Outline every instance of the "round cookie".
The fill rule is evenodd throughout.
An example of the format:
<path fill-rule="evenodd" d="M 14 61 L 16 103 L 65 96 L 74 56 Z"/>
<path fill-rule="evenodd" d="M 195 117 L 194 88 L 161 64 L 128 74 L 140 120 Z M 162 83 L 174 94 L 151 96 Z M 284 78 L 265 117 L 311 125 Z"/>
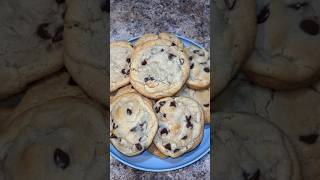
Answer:
<path fill-rule="evenodd" d="M 76 98 L 70 98 L 64 97 L 47 102 L 32 108 L 22 113 L 16 117 L 10 126 L 5 132 L 1 132 L 0 143 L 1 151 L 0 155 L 2 160 L 4 179 L 17 180 L 23 179 L 26 180 L 54 180 L 59 179 L 63 180 L 80 179 L 88 180 L 93 179 L 101 180 L 105 179 L 106 151 L 106 140 L 105 135 L 106 129 L 105 112 L 94 104 L 92 102 Z"/>
<path fill-rule="evenodd" d="M 132 156 L 137 155 L 141 153 L 150 146 L 158 128 L 158 122 L 155 114 L 153 111 L 151 104 L 146 102 L 147 100 L 138 94 L 134 93 L 126 93 L 119 96 L 116 96 L 114 100 L 112 101 L 110 109 L 110 140 L 113 145 L 122 153 L 128 156 Z"/>
<path fill-rule="evenodd" d="M 208 87 L 210 83 L 210 63 L 209 54 L 206 50 L 192 46 L 187 47 L 189 48 L 185 48 L 185 51 L 188 57 L 190 65 L 190 73 L 189 78 L 186 83 L 190 88 L 195 89 L 204 89 Z"/>
<path fill-rule="evenodd" d="M 182 49 L 183 49 L 184 45 L 183 44 L 179 39 L 178 37 L 173 34 L 165 32 L 163 32 L 159 34 L 159 38 L 162 39 L 168 40 L 172 42 L 172 46 L 177 46 Z"/>
<path fill-rule="evenodd" d="M 108 50 L 106 46 L 107 42 L 107 26 L 106 21 L 108 13 L 107 12 L 107 7 L 108 3 L 104 0 L 70 0 L 66 1 L 68 9 L 65 19 L 64 43 L 65 65 L 72 77 L 82 88 L 85 92 L 96 100 L 105 105 L 107 105 L 106 97 L 108 97 L 107 91 L 108 75 L 107 63 L 108 57 L 107 52 Z"/>
<path fill-rule="evenodd" d="M 210 123 L 210 89 L 200 90 L 194 90 L 187 87 L 184 87 L 183 89 L 179 91 L 180 92 L 175 95 L 178 96 L 189 97 L 195 100 L 199 103 L 202 108 L 204 113 L 204 117 L 205 123 Z"/>
<path fill-rule="evenodd" d="M 21 0 L 2 0 L 0 3 L 0 21 L 1 25 L 0 30 L 0 37 L 1 41 L 0 48 L 0 80 L 1 84 L 0 93 L 0 99 L 3 99 L 9 96 L 17 93 L 25 89 L 28 84 L 34 81 L 42 78 L 62 68 L 63 66 L 63 48 L 62 44 L 64 27 L 63 17 L 66 7 L 64 1 L 51 1 L 35 0 L 28 2 Z"/>
<path fill-rule="evenodd" d="M 320 53 L 320 10 L 320 2 L 317 0 L 313 0 L 301 2 L 295 1 L 276 0 L 270 1 L 257 1 L 257 19 L 258 29 L 255 50 L 244 67 L 244 70 L 251 80 L 262 86 L 278 90 L 283 89 L 294 89 L 302 86 L 306 86 L 319 79 L 320 71 L 320 63 L 319 59 Z"/>
<path fill-rule="evenodd" d="M 289 142 L 286 136 L 276 127 L 264 119 L 254 115 L 239 113 L 214 113 L 215 120 L 214 133 L 215 154 L 213 162 L 213 168 L 217 170 L 213 172 L 213 179 L 264 179 L 299 180 L 302 178 L 300 174 L 300 166 L 295 154 L 293 145 Z"/>
<path fill-rule="evenodd" d="M 184 52 L 180 50 L 177 46 L 172 46 L 170 41 L 164 40 L 158 39 L 160 40 L 149 41 L 135 49 L 131 59 L 130 82 L 138 92 L 147 97 L 154 99 L 158 99 L 164 97 L 171 96 L 178 92 L 186 81 L 189 75 L 189 63 L 186 56 Z"/>
<path fill-rule="evenodd" d="M 135 44 L 135 47 L 137 47 L 143 44 L 148 41 L 155 40 L 159 39 L 159 36 L 155 34 L 145 34 L 143 35 L 139 38 Z"/>
<path fill-rule="evenodd" d="M 194 100 L 190 98 L 184 97 L 168 97 L 158 100 L 154 106 L 155 111 L 159 122 L 159 128 L 153 142 L 162 153 L 166 155 L 174 158 L 178 157 L 191 150 L 198 146 L 202 139 L 203 134 L 204 122 L 204 117 L 202 109 L 198 103 Z"/>
<path fill-rule="evenodd" d="M 129 43 L 125 41 L 117 41 L 115 42 L 111 42 L 110 47 L 110 91 L 112 92 L 123 86 L 127 85 L 129 82 L 130 67 L 131 61 L 131 55 L 133 51 L 133 49 Z"/>
<path fill-rule="evenodd" d="M 256 5 L 255 0 L 218 0 L 213 5 L 213 12 L 215 19 L 213 32 L 215 36 L 213 40 L 213 46 L 212 46 L 214 54 L 213 59 L 214 63 L 213 70 L 213 78 L 214 86 L 212 83 L 211 98 L 212 98 L 219 94 L 227 85 L 239 69 L 243 63 L 247 60 L 250 55 L 255 43 L 256 25 L 255 7 Z"/>

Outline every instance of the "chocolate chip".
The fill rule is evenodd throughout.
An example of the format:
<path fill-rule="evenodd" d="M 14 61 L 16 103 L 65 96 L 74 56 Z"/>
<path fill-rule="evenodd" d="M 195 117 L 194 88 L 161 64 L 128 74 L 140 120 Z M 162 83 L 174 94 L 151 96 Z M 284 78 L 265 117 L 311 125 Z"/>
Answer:
<path fill-rule="evenodd" d="M 288 7 L 292 8 L 293 9 L 298 10 L 310 4 L 306 2 L 299 3 L 301 2 L 299 2 L 297 3 L 288 5 Z"/>
<path fill-rule="evenodd" d="M 311 19 L 307 19 L 302 21 L 301 20 L 300 27 L 300 28 L 306 33 L 310 35 L 318 35 L 319 33 L 319 24 L 313 20 Z"/>
<path fill-rule="evenodd" d="M 193 63 L 190 65 L 190 69 L 193 69 L 194 67 L 194 63 Z"/>
<path fill-rule="evenodd" d="M 210 69 L 207 67 L 206 66 L 203 70 L 208 73 L 210 72 Z"/>
<path fill-rule="evenodd" d="M 130 63 L 131 61 L 130 57 L 129 59 L 128 57 L 126 60 L 127 63 Z"/>
<path fill-rule="evenodd" d="M 192 117 L 191 115 L 187 116 L 184 117 L 186 117 L 186 121 L 190 121 Z"/>
<path fill-rule="evenodd" d="M 142 149 L 142 147 L 140 143 L 136 143 L 138 144 L 135 144 L 135 146 L 137 149 L 137 150 L 141 151 Z"/>
<path fill-rule="evenodd" d="M 118 125 L 114 124 L 113 125 L 113 129 L 117 129 L 118 127 Z"/>
<path fill-rule="evenodd" d="M 163 128 L 160 132 L 161 136 L 163 134 L 168 134 L 168 130 L 165 128 Z"/>
<path fill-rule="evenodd" d="M 176 57 L 176 55 L 169 53 L 168 57 L 170 61 L 171 59 L 172 61 L 172 58 Z"/>
<path fill-rule="evenodd" d="M 171 144 L 169 143 L 164 146 L 164 147 L 169 150 L 171 150 Z"/>
<path fill-rule="evenodd" d="M 166 114 L 164 112 L 163 117 L 166 117 Z"/>
<path fill-rule="evenodd" d="M 140 137 L 139 140 L 140 143 L 142 138 L 142 137 Z"/>
<path fill-rule="evenodd" d="M 146 82 L 150 79 L 147 77 L 145 77 L 144 80 Z"/>
<path fill-rule="evenodd" d="M 307 144 L 313 144 L 317 141 L 319 134 L 314 133 L 307 135 L 303 135 L 299 136 L 299 140 Z"/>
<path fill-rule="evenodd" d="M 192 116 L 190 114 L 189 116 L 185 116 L 186 118 L 187 123 L 186 126 L 187 128 L 191 128 L 192 130 L 193 126 L 193 123 L 192 125 L 191 120 Z"/>
<path fill-rule="evenodd" d="M 127 73 L 125 69 L 122 69 L 121 72 L 122 74 L 126 74 Z"/>
<path fill-rule="evenodd" d="M 202 52 L 198 54 L 199 56 L 203 57 L 205 55 L 204 52 Z"/>
<path fill-rule="evenodd" d="M 189 60 L 192 61 L 193 59 L 192 55 L 191 57 L 190 55 Z"/>
<path fill-rule="evenodd" d="M 166 101 L 163 101 L 159 102 L 159 105 L 161 106 L 165 105 Z"/>
<path fill-rule="evenodd" d="M 62 169 L 64 170 L 65 169 L 69 166 L 70 162 L 70 158 L 68 154 L 61 150 L 62 149 L 57 148 L 54 152 L 54 161 L 56 165 L 57 166 Z"/>
<path fill-rule="evenodd" d="M 187 135 L 185 135 L 185 136 L 180 139 L 184 140 L 187 139 Z"/>
<path fill-rule="evenodd" d="M 132 114 L 132 110 L 128 108 L 127 110 L 127 114 L 130 115 Z"/>
<path fill-rule="evenodd" d="M 104 12 L 108 12 L 109 14 L 110 10 L 110 5 L 109 1 L 105 0 L 105 2 L 104 0 L 100 7 L 101 11 Z"/>
<path fill-rule="evenodd" d="M 269 5 L 264 6 L 263 8 L 259 13 L 257 17 L 257 23 L 260 24 L 264 23 L 269 17 L 270 15 Z"/>
<path fill-rule="evenodd" d="M 143 126 L 146 122 L 145 121 L 142 123 L 138 125 L 142 128 Z"/>
<path fill-rule="evenodd" d="M 155 112 L 158 113 L 159 113 L 161 107 L 155 107 Z"/>
<path fill-rule="evenodd" d="M 260 176 L 260 170 L 259 169 L 252 174 L 250 174 L 244 171 L 242 174 L 244 179 L 245 180 L 259 180 Z"/>
<path fill-rule="evenodd" d="M 135 132 L 137 129 L 136 125 L 135 127 L 131 128 L 130 130 L 131 132 Z"/>
<path fill-rule="evenodd" d="M 148 64 L 147 63 L 146 59 L 145 61 L 144 59 L 141 64 L 144 65 Z"/>
<path fill-rule="evenodd" d="M 179 149 L 175 149 L 174 152 L 175 153 L 181 150 Z"/>
<path fill-rule="evenodd" d="M 65 0 L 56 0 L 57 4 L 60 4 L 65 3 Z"/>
<path fill-rule="evenodd" d="M 161 52 L 165 51 L 163 50 L 165 49 L 161 49 Z"/>
<path fill-rule="evenodd" d="M 180 59 L 179 57 L 180 64 L 183 65 L 184 63 L 184 59 Z"/>
<path fill-rule="evenodd" d="M 172 46 L 176 46 L 176 45 L 173 41 L 171 45 Z"/>
<path fill-rule="evenodd" d="M 60 26 L 56 29 L 54 37 L 52 38 L 52 42 L 55 43 L 63 40 L 63 36 L 64 26 L 62 25 Z"/>
<path fill-rule="evenodd" d="M 149 78 L 152 82 L 154 79 L 154 77 L 149 77 Z"/>
<path fill-rule="evenodd" d="M 126 75 L 129 75 L 130 73 L 130 69 L 129 69 L 126 71 Z"/>
<path fill-rule="evenodd" d="M 209 107 L 209 104 L 203 104 L 203 106 L 208 107 Z"/>
<path fill-rule="evenodd" d="M 41 38 L 45 40 L 50 39 L 52 38 L 51 34 L 47 31 L 47 27 L 49 26 L 49 23 L 42 23 L 44 24 L 40 24 L 37 29 L 37 35 Z"/>
<path fill-rule="evenodd" d="M 113 134 L 112 134 L 111 134 L 110 138 L 115 138 L 116 140 L 117 136 Z"/>
<path fill-rule="evenodd" d="M 74 79 L 70 77 L 68 81 L 68 85 L 75 86 L 77 86 L 77 83 L 73 80 Z"/>
<path fill-rule="evenodd" d="M 176 107 L 176 102 L 174 101 L 173 100 L 170 104 L 170 106 L 172 106 Z"/>
<path fill-rule="evenodd" d="M 201 51 L 197 50 L 193 50 L 193 53 L 197 54 L 198 53 Z"/>
<path fill-rule="evenodd" d="M 230 10 L 232 10 L 234 7 L 236 3 L 236 0 L 224 0 L 226 7 Z"/>

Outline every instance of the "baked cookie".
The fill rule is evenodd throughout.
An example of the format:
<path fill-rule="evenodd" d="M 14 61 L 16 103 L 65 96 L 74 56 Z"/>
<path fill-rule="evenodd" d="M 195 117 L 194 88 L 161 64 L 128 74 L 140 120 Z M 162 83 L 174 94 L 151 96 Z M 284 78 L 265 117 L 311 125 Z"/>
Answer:
<path fill-rule="evenodd" d="M 82 179 L 86 180 L 93 179 L 101 180 L 105 179 L 106 151 L 106 129 L 105 112 L 90 101 L 76 98 L 65 97 L 52 100 L 27 110 L 17 116 L 9 127 L 5 132 L 1 132 L 0 143 L 1 150 L 0 155 L 3 164 L 3 168 L 4 179 L 17 180 L 23 179 L 26 180 L 42 180 L 46 179 L 51 180 L 64 179 L 62 180 Z"/>
<path fill-rule="evenodd" d="M 258 29 L 255 50 L 244 67 L 245 71 L 251 80 L 262 86 L 278 90 L 281 89 L 292 89 L 304 86 L 309 85 L 319 78 L 320 72 L 320 63 L 319 59 L 320 53 L 320 10 L 320 3 L 318 0 L 302 1 L 267 0 L 269 1 L 257 1 L 257 19 Z"/>
<path fill-rule="evenodd" d="M 25 2 L 27 1 L 15 0 L 2 0 L 0 3 L 0 37 L 1 41 L 0 48 L 0 81 L 1 85 L 0 92 L 0 99 L 2 99 L 19 92 L 25 89 L 28 84 L 34 81 L 42 78 L 62 68 L 63 66 L 63 48 L 62 43 L 64 27 L 63 22 L 63 17 L 66 7 L 64 1 L 50 1 L 36 0 Z"/>
<path fill-rule="evenodd" d="M 190 98 L 184 97 L 168 97 L 158 100 L 154 106 L 154 110 L 156 113 L 159 123 L 159 128 L 153 142 L 162 153 L 166 155 L 174 158 L 178 157 L 191 150 L 198 146 L 202 139 L 204 126 L 204 117 L 202 109 L 198 103 L 194 100 Z"/>
<path fill-rule="evenodd" d="M 154 143 L 152 143 L 147 150 L 148 152 L 162 159 L 169 157 L 167 156 L 160 151 Z"/>
<path fill-rule="evenodd" d="M 131 55 L 133 51 L 133 49 L 129 43 L 125 41 L 117 41 L 115 42 L 111 42 L 110 47 L 110 91 L 112 92 L 118 89 L 119 88 L 129 84 L 130 65 L 131 63 Z"/>
<path fill-rule="evenodd" d="M 147 97 L 154 99 L 158 99 L 164 97 L 171 96 L 178 92 L 186 81 L 189 75 L 189 63 L 185 54 L 176 46 L 172 46 L 170 41 L 164 40 L 160 40 L 149 41 L 140 46 L 136 48 L 132 56 L 131 61 L 130 82 L 138 92 Z"/>
<path fill-rule="evenodd" d="M 210 64 L 209 53 L 204 49 L 199 48 L 194 46 L 190 46 L 187 48 L 185 48 L 185 51 L 189 60 L 190 68 L 190 74 L 188 79 L 186 83 L 190 88 L 195 89 L 204 89 L 208 87 L 210 83 Z"/>
<path fill-rule="evenodd" d="M 217 0 L 213 5 L 213 13 L 215 18 L 213 31 L 214 35 L 213 44 L 212 46 L 214 54 L 213 58 L 214 64 L 212 76 L 214 84 L 211 88 L 211 98 L 213 98 L 223 90 L 242 65 L 248 58 L 250 55 L 255 43 L 256 25 L 255 7 L 256 5 L 255 0 Z"/>
<path fill-rule="evenodd" d="M 70 0 L 66 1 L 68 8 L 65 19 L 64 44 L 65 64 L 69 72 L 73 78 L 84 90 L 88 94 L 95 99 L 104 104 L 107 105 L 106 97 L 108 97 L 107 91 L 108 75 L 107 63 L 108 55 L 106 46 L 107 40 L 107 26 L 106 21 L 108 13 L 106 7 L 108 3 L 104 0 Z"/>
<path fill-rule="evenodd" d="M 163 32 L 159 34 L 159 38 L 162 39 L 168 40 L 172 42 L 172 46 L 177 46 L 182 49 L 183 49 L 184 45 L 183 44 L 176 35 L 170 33 L 164 32 Z"/>
<path fill-rule="evenodd" d="M 228 112 L 241 112 L 254 113 L 271 121 L 283 130 L 288 136 L 297 149 L 302 165 L 304 177 L 307 180 L 320 178 L 320 174 L 318 170 L 320 154 L 320 142 L 319 138 L 320 130 L 320 123 L 319 119 L 320 113 L 320 91 L 316 88 L 317 86 L 310 88 L 302 88 L 298 90 L 290 91 L 274 91 L 251 84 L 248 80 L 242 79 L 242 82 L 238 81 L 232 82 L 228 88 L 215 100 L 215 109 L 213 110 Z"/>
<path fill-rule="evenodd" d="M 178 96 L 189 97 L 195 100 L 199 103 L 203 110 L 204 114 L 205 123 L 210 123 L 210 89 L 200 90 L 194 90 L 187 87 L 185 87 L 175 95 Z"/>
<path fill-rule="evenodd" d="M 147 103 L 147 100 L 138 94 L 134 93 L 126 93 L 116 97 L 112 102 L 110 109 L 110 140 L 113 145 L 122 153 L 128 156 L 133 156 L 141 153 L 150 146 L 158 128 L 158 122 L 155 114 L 153 111 L 151 104 Z"/>
<path fill-rule="evenodd" d="M 294 146 L 290 143 L 284 133 L 283 133 L 276 127 L 264 119 L 254 115 L 237 113 L 216 113 L 212 115 L 215 117 L 214 134 L 214 148 L 215 155 L 213 161 L 213 167 L 215 170 L 213 173 L 213 179 L 250 179 L 255 180 L 260 179 L 301 180 L 300 167 L 294 150 Z"/>
<path fill-rule="evenodd" d="M 148 41 L 155 40 L 159 39 L 159 36 L 155 34 L 146 34 L 142 35 L 137 41 L 136 40 L 135 47 L 137 47 L 143 44 Z"/>

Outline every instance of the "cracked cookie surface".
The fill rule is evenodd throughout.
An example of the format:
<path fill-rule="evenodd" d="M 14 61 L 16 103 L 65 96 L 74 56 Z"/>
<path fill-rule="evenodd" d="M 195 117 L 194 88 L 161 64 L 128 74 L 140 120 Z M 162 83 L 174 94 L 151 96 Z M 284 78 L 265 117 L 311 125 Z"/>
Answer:
<path fill-rule="evenodd" d="M 299 173 L 300 171 L 300 167 L 293 147 L 285 135 L 276 127 L 259 116 L 242 113 L 214 113 L 215 121 L 214 129 L 215 157 L 213 161 L 215 171 L 213 177 L 215 179 L 271 179 L 294 180 L 299 180 L 302 178 Z"/>
<path fill-rule="evenodd" d="M 172 42 L 165 40 L 158 39 L 160 40 L 149 41 L 145 43 L 139 47 L 135 49 L 131 59 L 130 82 L 138 92 L 147 97 L 154 99 L 158 99 L 164 97 L 171 96 L 178 92 L 186 81 L 189 75 L 189 63 L 185 54 L 181 49 L 176 46 L 172 46 Z"/>
<path fill-rule="evenodd" d="M 36 0 L 28 2 L 20 0 L 2 0 L 0 3 L 0 36 L 1 40 L 0 49 L 0 80 L 1 84 L 0 93 L 0 100 L 21 91 L 30 83 L 54 72 L 63 67 L 63 49 L 62 45 L 64 26 L 64 14 L 66 7 L 64 2 Z"/>
<path fill-rule="evenodd" d="M 129 82 L 130 67 L 131 61 L 131 57 L 133 50 L 133 49 L 129 43 L 125 41 L 117 41 L 115 42 L 111 42 L 110 47 L 110 91 L 112 92 L 123 86 L 127 85 Z"/>
<path fill-rule="evenodd" d="M 214 18 L 216 18 L 214 32 L 215 36 L 213 40 L 213 50 L 214 54 L 213 59 L 214 63 L 213 70 L 213 76 L 214 88 L 211 88 L 211 96 L 212 98 L 219 94 L 227 85 L 242 65 L 250 55 L 254 47 L 256 30 L 255 1 L 253 0 L 217 0 L 213 7 Z"/>
<path fill-rule="evenodd" d="M 202 109 L 198 103 L 194 100 L 190 98 L 184 97 L 169 97 L 158 100 L 154 106 L 154 110 L 156 113 L 159 123 L 159 127 L 156 135 L 153 141 L 159 150 L 164 154 L 173 158 L 178 157 L 191 150 L 198 146 L 202 139 L 203 134 L 204 122 L 204 117 Z"/>
<path fill-rule="evenodd" d="M 66 67 L 73 78 L 84 90 L 88 94 L 96 100 L 106 105 L 107 103 L 106 99 L 107 95 L 107 70 L 107 60 L 109 59 L 107 56 L 107 26 L 106 21 L 109 14 L 107 12 L 107 2 L 104 0 L 68 0 L 66 2 L 68 8 L 65 19 L 64 43 L 65 49 L 64 55 Z"/>
<path fill-rule="evenodd" d="M 258 1 L 257 6 L 257 37 L 254 51 L 244 68 L 251 80 L 265 87 L 276 89 L 295 89 L 299 87 L 309 85 L 319 78 L 320 70 L 320 64 L 319 60 L 320 52 L 320 4 L 319 0 L 303 1 L 265 0 L 267 1 Z"/>
<path fill-rule="evenodd" d="M 133 156 L 141 153 L 150 146 L 155 135 L 158 127 L 158 122 L 155 113 L 153 112 L 152 105 L 145 101 L 149 101 L 140 95 L 136 93 L 126 93 L 116 97 L 112 102 L 110 109 L 110 140 L 113 145 L 122 153 L 128 156 Z"/>

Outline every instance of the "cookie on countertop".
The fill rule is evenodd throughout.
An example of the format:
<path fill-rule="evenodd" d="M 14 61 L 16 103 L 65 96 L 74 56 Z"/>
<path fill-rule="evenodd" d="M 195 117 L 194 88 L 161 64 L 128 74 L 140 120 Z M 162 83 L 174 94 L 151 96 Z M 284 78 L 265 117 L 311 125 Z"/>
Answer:
<path fill-rule="evenodd" d="M 110 47 L 110 91 L 112 92 L 118 89 L 119 88 L 129 84 L 129 77 L 130 71 L 131 57 L 133 50 L 133 49 L 129 43 L 125 41 L 114 41 L 116 42 L 111 42 Z"/>
<path fill-rule="evenodd" d="M 106 7 L 108 3 L 104 0 L 70 0 L 66 1 L 68 9 L 66 13 L 65 19 L 64 42 L 64 62 L 66 67 L 73 78 L 82 88 L 89 95 L 96 100 L 105 105 L 107 105 L 106 97 L 108 97 L 107 90 L 108 75 L 109 69 L 107 69 L 107 60 L 109 59 L 107 56 L 107 26 L 106 21 L 108 13 Z"/>
<path fill-rule="evenodd" d="M 200 90 L 194 90 L 187 87 L 184 87 L 183 89 L 179 91 L 176 95 L 177 96 L 189 97 L 195 100 L 199 103 L 202 108 L 204 113 L 205 123 L 210 123 L 210 89 Z"/>
<path fill-rule="evenodd" d="M 141 153 L 150 146 L 158 128 L 158 121 L 156 116 L 152 108 L 151 104 L 146 102 L 147 100 L 140 95 L 136 93 L 126 93 L 116 97 L 112 102 L 110 109 L 110 140 L 117 150 L 124 154 L 128 156 L 133 156 Z"/>
<path fill-rule="evenodd" d="M 303 1 L 292 1 L 277 0 L 269 1 L 257 1 L 257 20 L 258 28 L 255 49 L 250 58 L 244 67 L 244 70 L 251 80 L 262 86 L 276 90 L 287 89 L 295 89 L 299 87 L 308 86 L 320 78 L 320 63 L 319 59 L 320 53 L 320 10 L 320 2 L 317 0 Z"/>
<path fill-rule="evenodd" d="M 171 96 L 178 92 L 182 87 L 186 81 L 189 75 L 189 62 L 185 54 L 181 49 L 176 46 L 172 46 L 172 42 L 165 40 L 158 39 L 160 40 L 149 41 L 135 49 L 131 59 L 130 82 L 138 92 L 145 96 L 149 98 L 155 99 L 159 99 L 163 97 Z"/>
<path fill-rule="evenodd" d="M 204 128 L 204 117 L 202 109 L 198 103 L 194 100 L 190 98 L 184 97 L 168 97 L 158 100 L 154 106 L 154 110 L 156 113 L 159 123 L 159 127 L 156 135 L 153 141 L 154 143 L 161 152 L 166 155 L 174 158 L 178 157 L 191 150 L 198 146 L 202 140 Z"/>
<path fill-rule="evenodd" d="M 213 71 L 212 75 L 214 84 L 212 84 L 211 91 L 211 98 L 215 97 L 223 90 L 238 71 L 241 66 L 249 57 L 254 47 L 256 32 L 256 5 L 255 0 L 218 0 L 213 5 L 213 14 L 216 19 L 214 23 L 214 36 L 212 49 L 214 53 L 213 59 L 214 63 Z"/>
<path fill-rule="evenodd" d="M 214 116 L 215 117 L 214 134 L 213 138 L 215 155 L 213 160 L 213 167 L 216 171 L 213 172 L 213 179 L 266 179 L 297 180 L 301 180 L 300 166 L 294 147 L 287 138 L 285 134 L 272 124 L 258 116 L 244 113 L 215 113 Z"/>
<path fill-rule="evenodd" d="M 190 88 L 195 89 L 203 89 L 207 88 L 210 84 L 210 60 L 209 53 L 204 49 L 193 46 L 189 46 L 189 47 L 184 49 L 189 60 L 190 68 L 190 74 L 188 79 L 186 83 Z"/>
<path fill-rule="evenodd" d="M 64 19 L 63 15 L 66 9 L 65 3 L 62 1 L 49 1 L 37 0 L 26 2 L 27 1 L 11 0 L 2 0 L 0 3 L 0 22 L 1 26 L 0 31 L 0 37 L 1 41 L 0 48 L 0 81 L 1 85 L 0 92 L 0 99 L 3 99 L 11 95 L 13 95 L 24 90 L 29 83 L 42 78 L 57 71 L 63 67 L 63 45 L 62 45 L 64 26 Z"/>

